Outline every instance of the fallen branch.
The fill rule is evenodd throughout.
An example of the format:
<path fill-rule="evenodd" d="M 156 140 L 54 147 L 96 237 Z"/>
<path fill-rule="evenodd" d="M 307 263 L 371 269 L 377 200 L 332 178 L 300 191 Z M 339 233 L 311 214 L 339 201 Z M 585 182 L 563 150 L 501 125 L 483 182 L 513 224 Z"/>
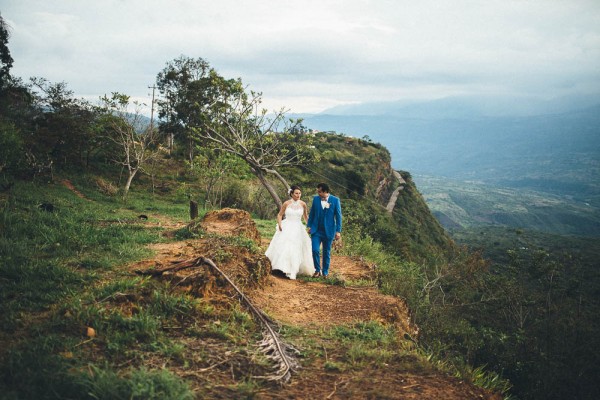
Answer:
<path fill-rule="evenodd" d="M 263 339 L 258 344 L 260 350 L 265 354 L 267 358 L 273 361 L 278 365 L 274 375 L 262 376 L 254 376 L 255 379 L 265 379 L 285 383 L 289 381 L 292 372 L 299 368 L 299 364 L 291 354 L 299 354 L 299 352 L 290 345 L 283 342 L 273 327 L 274 322 L 263 312 L 254 306 L 248 298 L 222 270 L 210 259 L 203 257 L 199 257 L 194 259 L 178 262 L 172 266 L 161 268 L 162 269 L 136 270 L 135 273 L 142 275 L 159 276 L 167 272 L 175 272 L 190 268 L 206 265 L 210 267 L 222 276 L 233 288 L 241 299 L 251 311 L 254 316 L 264 328 Z"/>
<path fill-rule="evenodd" d="M 244 302 L 263 326 L 266 334 L 262 341 L 258 343 L 261 351 L 271 360 L 278 364 L 276 375 L 264 376 L 254 376 L 254 378 L 261 379 L 266 379 L 272 381 L 280 381 L 284 383 L 288 382 L 291 377 L 291 372 L 297 369 L 299 365 L 295 359 L 288 354 L 289 352 L 298 353 L 293 347 L 281 341 L 278 334 L 271 325 L 272 321 L 262 311 L 255 307 L 243 293 L 231 280 L 227 275 L 216 266 L 212 260 L 206 258 L 200 257 L 203 262 L 221 274 L 228 283 L 233 287 Z"/>
<path fill-rule="evenodd" d="M 155 277 L 160 276 L 167 272 L 177 272 L 185 269 L 199 266 L 203 264 L 204 257 L 199 257 L 199 258 L 177 262 L 174 265 L 165 267 L 158 269 L 136 270 L 135 269 L 135 273 L 139 275 L 151 276 Z"/>
<path fill-rule="evenodd" d="M 344 384 L 344 385 L 348 383 L 348 381 L 342 380 L 338 381 L 340 382 L 334 382 L 334 388 L 332 392 L 325 398 L 328 399 L 329 399 L 333 397 L 333 396 L 336 392 L 338 387 L 338 383 L 340 384 Z"/>

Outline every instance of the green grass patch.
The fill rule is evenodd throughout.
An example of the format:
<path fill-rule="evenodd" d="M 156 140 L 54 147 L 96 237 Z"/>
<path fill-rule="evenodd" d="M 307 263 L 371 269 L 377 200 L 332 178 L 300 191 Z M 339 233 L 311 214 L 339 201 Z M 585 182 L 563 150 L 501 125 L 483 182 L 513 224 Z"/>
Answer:
<path fill-rule="evenodd" d="M 4 199 L 0 213 L 0 307 L 1 334 L 9 336 L 19 331 L 27 332 L 21 342 L 14 341 L 1 351 L 0 390 L 6 398 L 140 398 L 194 398 L 186 384 L 169 372 L 132 369 L 128 372 L 119 372 L 109 364 L 101 368 L 94 364 L 83 365 L 85 344 L 88 340 L 105 351 L 98 354 L 99 359 L 110 363 L 125 359 L 138 361 L 147 350 L 171 359 L 181 359 L 182 345 L 171 341 L 164 334 L 163 327 L 194 315 L 198 306 L 195 300 L 184 295 L 170 293 L 162 283 L 145 278 L 125 276 L 114 267 L 151 255 L 144 245 L 164 241 L 162 229 L 142 225 L 136 214 L 143 211 L 162 212 L 172 207 L 166 202 L 150 202 L 145 198 L 125 209 L 117 200 L 98 193 L 91 187 L 77 187 L 92 201 L 80 198 L 60 184 L 41 184 L 29 182 L 16 182 L 8 197 Z M 92 327 L 96 334 L 93 338 L 86 337 L 86 327 Z M 166 215 L 181 215 L 184 207 L 180 207 Z M 150 208 L 142 204 L 154 204 Z"/>
<path fill-rule="evenodd" d="M 111 400 L 116 399 L 137 399 L 141 400 L 152 399 L 160 400 L 165 399 L 194 399 L 195 397 L 188 384 L 172 373 L 167 370 L 132 369 L 125 374 L 118 374 L 110 368 L 91 367 L 87 373 L 83 373 L 78 376 L 79 383 L 86 392 L 87 398 Z"/>
<path fill-rule="evenodd" d="M 270 219 L 264 220 L 266 219 L 253 218 L 257 228 L 262 238 L 271 239 L 275 233 L 277 226 L 276 219 Z"/>

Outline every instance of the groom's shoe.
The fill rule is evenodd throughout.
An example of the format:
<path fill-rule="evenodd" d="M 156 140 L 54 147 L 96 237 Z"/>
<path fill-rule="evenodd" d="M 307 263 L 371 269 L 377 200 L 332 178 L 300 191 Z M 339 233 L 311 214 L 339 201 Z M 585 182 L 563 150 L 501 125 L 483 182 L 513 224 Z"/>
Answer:
<path fill-rule="evenodd" d="M 313 278 L 317 278 L 317 277 L 321 276 L 321 273 L 318 271 L 316 272 L 312 275 Z"/>

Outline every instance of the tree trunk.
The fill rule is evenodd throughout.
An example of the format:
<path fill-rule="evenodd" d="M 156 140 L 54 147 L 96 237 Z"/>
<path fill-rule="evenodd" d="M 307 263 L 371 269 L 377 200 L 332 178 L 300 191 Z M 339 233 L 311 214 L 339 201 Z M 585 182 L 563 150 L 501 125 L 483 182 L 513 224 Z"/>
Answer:
<path fill-rule="evenodd" d="M 195 201 L 190 200 L 190 218 L 191 220 L 195 220 L 198 216 L 198 203 Z"/>
<path fill-rule="evenodd" d="M 139 169 L 133 169 L 129 171 L 129 175 L 124 188 L 123 193 L 123 200 L 126 200 L 129 189 L 133 179 L 136 174 L 138 170 Z"/>
<path fill-rule="evenodd" d="M 269 183 L 267 179 L 266 179 L 262 170 L 256 168 L 252 168 L 252 170 L 267 190 L 273 199 L 276 205 L 278 210 L 282 207 L 282 202 L 273 186 Z"/>
<path fill-rule="evenodd" d="M 194 149 L 193 140 L 191 136 L 188 139 L 188 154 L 190 165 L 193 166 L 194 156 Z"/>
<path fill-rule="evenodd" d="M 276 176 L 284 186 L 286 190 L 290 190 L 290 186 L 284 178 L 276 170 L 272 169 L 269 169 L 265 171 Z"/>

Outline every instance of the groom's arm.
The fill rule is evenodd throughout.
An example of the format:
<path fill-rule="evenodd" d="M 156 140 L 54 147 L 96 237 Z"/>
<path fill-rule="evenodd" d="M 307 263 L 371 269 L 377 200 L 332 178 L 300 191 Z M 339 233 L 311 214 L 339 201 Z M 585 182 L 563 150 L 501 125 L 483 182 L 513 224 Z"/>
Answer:
<path fill-rule="evenodd" d="M 315 200 L 313 197 L 313 200 L 309 214 L 308 220 L 307 222 L 307 226 L 309 230 L 309 234 L 311 230 L 310 228 L 315 217 Z"/>
<path fill-rule="evenodd" d="M 337 204 L 335 208 L 335 212 L 336 232 L 336 237 L 338 232 L 341 234 L 342 226 L 342 217 L 341 202 L 338 197 L 337 202 Z"/>

